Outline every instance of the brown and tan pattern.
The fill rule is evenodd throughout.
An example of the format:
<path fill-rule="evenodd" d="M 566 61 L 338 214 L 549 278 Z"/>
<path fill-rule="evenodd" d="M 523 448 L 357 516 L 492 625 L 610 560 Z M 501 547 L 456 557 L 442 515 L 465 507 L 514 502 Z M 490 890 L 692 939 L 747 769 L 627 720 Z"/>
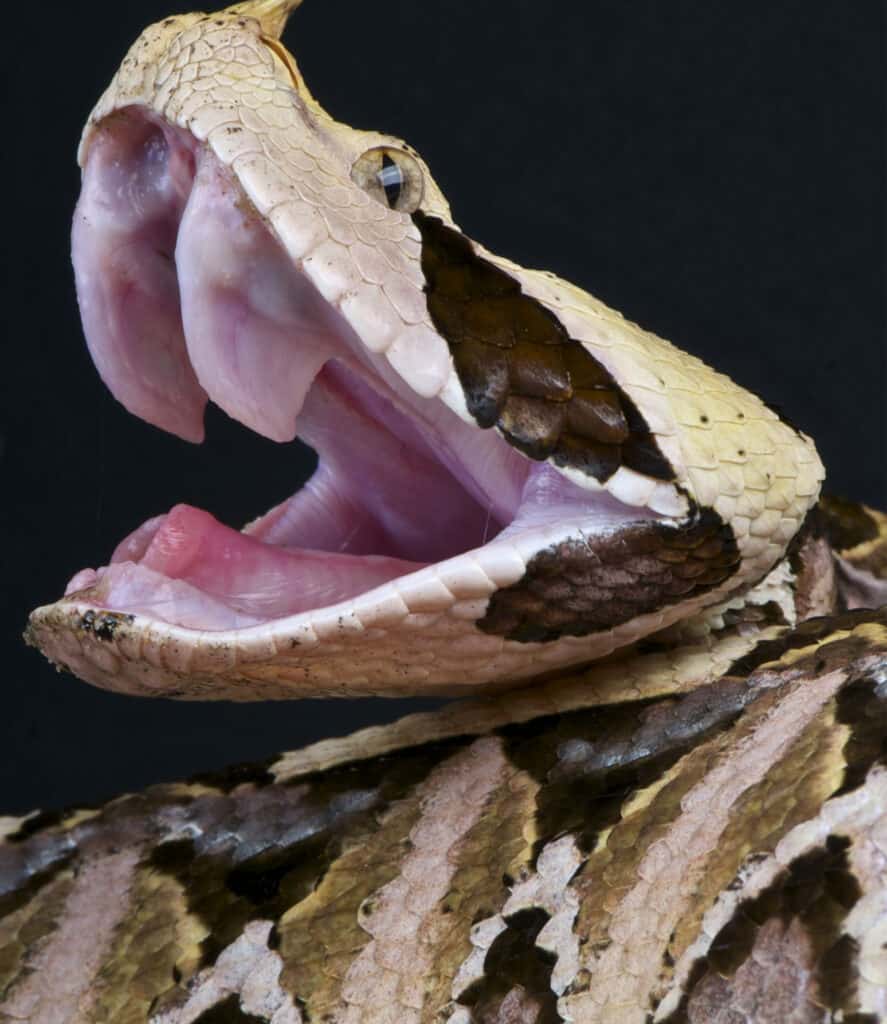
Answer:
<path fill-rule="evenodd" d="M 93 115 L 83 147 L 138 105 L 214 152 L 233 188 L 372 351 L 426 400 L 438 398 L 473 431 L 495 427 L 525 456 L 554 463 L 570 481 L 652 515 L 592 538 L 560 526 L 514 561 L 473 552 L 465 577 L 398 606 L 311 625 L 318 664 L 274 621 L 252 649 L 158 629 L 150 643 L 139 616 L 62 603 L 35 613 L 32 635 L 90 680 L 143 692 L 148 678 L 174 696 L 214 693 L 282 696 L 307 671 L 315 692 L 347 692 L 359 668 L 364 693 L 414 689 L 435 659 L 470 677 L 473 663 L 495 655 L 485 670 L 501 690 L 536 675 L 536 683 L 177 785 L 157 786 L 92 809 L 0 820 L 0 1024 L 737 1024 L 874 1024 L 887 1016 L 887 516 L 834 500 L 812 512 L 822 475 L 812 444 L 735 385 L 566 283 L 497 258 L 460 234 L 421 159 L 389 138 L 335 124 L 312 99 L 278 36 L 297 0 L 251 0 L 219 14 L 172 17 L 143 33 Z M 611 631 L 598 660 L 566 676 L 558 668 L 581 662 L 595 633 Z M 574 643 L 569 661 L 532 657 Z M 403 641 L 404 621 L 432 650 Z M 377 165 L 401 175 L 375 179 Z"/>
<path fill-rule="evenodd" d="M 794 859 L 758 896 L 741 901 L 732 918 L 715 936 L 705 962 L 700 961 L 684 1001 L 687 1019 L 727 1020 L 723 1007 L 730 1007 L 729 1012 L 751 1021 L 818 1021 L 824 1010 L 859 1009 L 851 967 L 858 950 L 857 942 L 843 931 L 843 924 L 860 897 L 860 886 L 849 869 L 847 851 L 851 843 L 847 836 L 829 835 L 824 845 Z"/>
<path fill-rule="evenodd" d="M 737 570 L 741 559 L 732 530 L 712 510 L 703 510 L 679 526 L 655 522 L 635 523 L 608 535 L 567 539 L 532 557 L 521 580 L 492 594 L 486 614 L 477 626 L 485 632 L 524 642 L 541 642 L 564 636 L 582 636 L 601 631 L 722 586 Z"/>
<path fill-rule="evenodd" d="M 825 495 L 819 503 L 817 513 L 825 533 L 834 549 L 846 558 L 852 558 L 855 551 L 864 557 L 867 553 L 875 556 L 875 561 L 887 565 L 887 556 L 883 552 L 883 546 L 877 543 L 884 535 L 887 528 L 887 516 L 875 509 L 835 496 Z"/>
<path fill-rule="evenodd" d="M 788 824 L 786 811 L 778 808 L 758 818 L 747 813 L 752 790 L 775 778 L 774 763 L 783 771 L 792 772 L 796 766 L 789 750 L 834 694 L 842 681 L 837 673 L 817 679 L 817 686 L 765 694 L 740 717 L 735 726 L 694 749 L 656 782 L 616 824 L 603 845 L 595 849 L 577 882 L 583 907 L 578 929 L 589 938 L 583 963 L 588 978 L 567 1003 L 576 1014 L 590 1021 L 618 1020 L 628 987 L 650 999 L 662 984 L 666 955 L 673 957 L 699 928 L 700 909 L 710 898 L 705 889 L 714 875 L 718 890 L 730 882 L 747 855 L 768 849 L 771 834 Z M 732 818 L 742 810 L 744 826 L 727 846 Z M 798 782 L 785 797 L 791 808 L 800 797 Z M 612 935 L 633 934 L 633 943 L 612 943 Z M 834 790 L 835 784 L 819 793 L 820 799 Z M 638 998 L 637 1010 L 645 1004 Z"/>
<path fill-rule="evenodd" d="M 839 555 L 836 567 L 837 573 L 841 579 L 844 606 L 849 608 L 864 607 L 876 607 L 887 602 L 887 516 L 883 512 L 838 498 L 827 497 L 818 505 L 823 531 Z"/>
<path fill-rule="evenodd" d="M 353 761 L 342 744 L 339 763 L 316 773 L 317 757 L 290 758 L 189 786 L 158 787 L 86 815 L 26 823 L 1 846 L 7 913 L 1 925 L 5 988 L 0 1005 L 9 1021 L 41 977 L 31 969 L 61 944 L 76 886 L 111 880 L 107 846 L 127 835 L 126 884 L 103 887 L 115 897 L 114 918 L 76 916 L 93 934 L 96 963 L 82 959 L 77 969 L 90 974 L 91 1021 L 192 1021 L 492 1021 L 720 1021 L 713 1007 L 735 1006 L 736 1020 L 768 1020 L 756 1006 L 783 1006 L 800 992 L 796 1020 L 879 1020 L 887 1004 L 887 962 L 878 933 L 887 938 L 887 815 L 884 803 L 887 721 L 887 613 L 861 611 L 788 631 L 686 693 L 569 710 L 508 725 L 509 698 L 499 698 L 500 723 L 476 740 L 454 738 L 423 744 L 416 716 L 412 748 Z M 628 672 L 655 675 L 663 663 L 652 651 L 625 662 Z"/>
<path fill-rule="evenodd" d="M 422 235 L 422 264 L 429 311 L 436 328 L 450 346 L 469 410 L 482 428 L 497 426 L 510 443 L 534 460 L 552 459 L 556 465 L 575 468 L 604 483 L 622 466 L 660 480 L 672 480 L 676 476 L 634 403 L 609 373 L 542 303 L 524 294 L 518 279 L 479 256 L 464 235 L 420 211 L 412 216 Z"/>
<path fill-rule="evenodd" d="M 716 1013 L 732 1009 L 740 1020 L 778 1020 L 777 1012 L 798 1014 L 798 1019 L 868 1021 L 883 1020 L 885 1004 L 884 908 L 885 827 L 883 806 L 887 790 L 887 775 L 880 766 L 871 773 L 866 784 L 826 801 L 818 815 L 785 834 L 771 855 L 748 859 L 734 885 L 722 891 L 712 906 L 695 941 L 675 967 L 670 991 L 659 1005 L 656 1021 L 720 1020 Z"/>
<path fill-rule="evenodd" d="M 356 1024 L 371 1014 L 392 1024 L 418 1022 L 428 994 L 447 962 L 439 955 L 441 942 L 459 921 L 450 920 L 455 908 L 445 900 L 455 881 L 461 850 L 486 809 L 485 805 L 510 771 L 499 739 L 491 737 L 477 740 L 463 752 L 441 764 L 429 778 L 419 797 L 422 814 L 409 834 L 409 848 L 399 866 L 399 874 L 361 905 L 360 923 L 370 940 L 352 961 L 342 981 L 340 1006 L 332 1017 Z M 481 862 L 472 866 L 481 872 L 492 871 L 494 864 Z M 485 846 L 484 856 L 496 849 Z"/>
<path fill-rule="evenodd" d="M 13 1019 L 44 1021 L 48 1024 L 71 1024 L 95 1020 L 96 975 L 112 953 L 115 933 L 127 909 L 127 898 L 140 851 L 136 844 L 118 852 L 94 855 L 75 873 L 60 909 L 56 927 L 29 956 L 28 971 L 11 989 L 4 1011 Z M 90 938 L 88 945 L 81 942 L 82 934 L 88 934 Z"/>
<path fill-rule="evenodd" d="M 235 1019 L 239 1021 L 271 1021 L 275 1024 L 302 1024 L 303 1017 L 291 994 L 284 991 L 279 981 L 282 965 L 281 955 L 269 947 L 272 925 L 270 921 L 255 920 L 246 925 L 241 935 L 221 953 L 213 966 L 204 970 L 194 978 L 187 991 L 180 991 L 167 1000 L 164 1010 L 154 1006 L 150 1015 L 155 1024 L 189 1024 L 196 1021 L 208 1022 L 214 1019 Z"/>

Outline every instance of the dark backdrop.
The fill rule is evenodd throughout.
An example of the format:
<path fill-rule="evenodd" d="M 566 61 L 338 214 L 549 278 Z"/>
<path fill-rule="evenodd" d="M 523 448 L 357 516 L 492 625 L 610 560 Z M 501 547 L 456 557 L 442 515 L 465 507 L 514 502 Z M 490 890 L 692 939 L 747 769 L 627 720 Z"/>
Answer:
<path fill-rule="evenodd" d="M 779 407 L 817 438 L 836 492 L 885 504 L 883 5 L 877 0 L 729 0 L 588 0 L 584 2 L 307 0 L 286 36 L 315 95 L 339 120 L 400 133 L 426 156 L 464 229 L 500 253 L 573 279 L 631 317 L 702 356 Z M 105 694 L 53 670 L 19 640 L 28 609 L 57 596 L 74 570 L 103 563 L 123 533 L 181 499 L 206 507 L 235 526 L 290 493 L 309 470 L 312 457 L 297 445 L 277 446 L 210 412 L 208 444 L 195 449 L 133 419 L 105 393 L 87 357 L 77 317 L 68 258 L 68 226 L 79 183 L 74 155 L 80 124 L 143 24 L 190 7 L 170 0 L 93 1 L 4 22 L 4 77 L 9 106 L 4 119 L 5 350 L 0 413 L 0 463 L 4 484 L 0 813 L 104 798 L 116 792 L 273 752 L 403 713 L 405 702 L 302 702 L 282 706 L 175 704 Z"/>

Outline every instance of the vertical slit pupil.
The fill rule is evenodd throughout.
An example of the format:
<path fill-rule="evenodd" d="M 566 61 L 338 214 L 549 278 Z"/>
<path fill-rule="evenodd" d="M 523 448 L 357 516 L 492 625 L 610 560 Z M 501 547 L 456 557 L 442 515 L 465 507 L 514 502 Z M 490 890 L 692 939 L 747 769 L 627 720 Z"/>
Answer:
<path fill-rule="evenodd" d="M 394 209 L 401 194 L 404 182 L 404 177 L 399 165 L 386 153 L 382 153 L 382 165 L 378 175 L 378 179 L 384 191 L 389 206 Z"/>

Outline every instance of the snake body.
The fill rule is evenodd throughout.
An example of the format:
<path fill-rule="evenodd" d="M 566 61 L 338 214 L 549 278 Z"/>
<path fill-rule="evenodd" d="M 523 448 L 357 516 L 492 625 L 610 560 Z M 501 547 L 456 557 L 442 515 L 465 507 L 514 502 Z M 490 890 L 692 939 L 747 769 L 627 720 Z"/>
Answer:
<path fill-rule="evenodd" d="M 177 508 L 124 540 L 108 567 L 77 574 L 63 599 L 32 614 L 27 637 L 59 665 L 100 686 L 137 694 L 254 699 L 310 695 L 446 693 L 471 696 L 440 710 L 179 785 L 158 786 L 100 807 L 0 822 L 0 1020 L 47 1022 L 450 1022 L 866 1022 L 887 1020 L 887 689 L 887 518 L 875 511 L 818 497 L 824 472 L 811 441 L 739 386 L 560 279 L 510 263 L 462 234 L 423 160 L 403 141 L 338 124 L 315 102 L 280 37 L 295 0 L 254 0 L 212 15 L 171 16 L 142 33 L 90 117 L 80 150 L 85 182 L 74 228 L 75 269 L 86 335 L 102 376 L 125 406 L 152 422 L 197 441 L 207 395 L 253 429 L 283 441 L 298 431 L 319 448 L 322 466 L 305 491 L 236 534 L 198 510 Z M 411 517 L 408 484 L 436 498 Z M 306 580 L 337 601 L 305 600 Z M 301 589 L 282 577 L 294 565 Z"/>
<path fill-rule="evenodd" d="M 699 629 L 674 630 L 621 659 L 502 696 L 479 698 L 186 783 L 158 786 L 99 807 L 0 822 L 0 1017 L 3 1021 L 182 1024 L 193 1022 L 546 1022 L 874 1022 L 887 1019 L 887 772 L 883 742 L 887 723 L 887 618 L 884 610 L 837 611 L 788 628 L 773 593 L 758 592 Z M 837 562 L 820 522 L 793 556 L 799 579 L 792 605 L 815 615 L 841 606 L 845 564 L 878 591 L 875 567 L 887 551 L 887 517 L 856 507 L 826 505 L 827 535 L 849 545 Z"/>

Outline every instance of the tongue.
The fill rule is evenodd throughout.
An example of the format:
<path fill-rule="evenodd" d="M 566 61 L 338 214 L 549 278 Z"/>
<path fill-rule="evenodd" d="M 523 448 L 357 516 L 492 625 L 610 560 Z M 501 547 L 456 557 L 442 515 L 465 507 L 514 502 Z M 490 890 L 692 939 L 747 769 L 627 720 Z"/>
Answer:
<path fill-rule="evenodd" d="M 156 525 L 157 519 L 150 524 L 153 534 L 137 565 L 167 579 L 182 580 L 238 612 L 262 619 L 276 618 L 338 603 L 419 568 L 421 564 L 387 557 L 347 555 L 308 550 L 286 550 L 257 541 L 220 523 L 207 512 L 187 505 L 178 505 Z M 106 573 L 111 572 L 131 563 L 115 562 Z M 144 534 L 137 530 L 133 536 L 143 542 Z"/>

